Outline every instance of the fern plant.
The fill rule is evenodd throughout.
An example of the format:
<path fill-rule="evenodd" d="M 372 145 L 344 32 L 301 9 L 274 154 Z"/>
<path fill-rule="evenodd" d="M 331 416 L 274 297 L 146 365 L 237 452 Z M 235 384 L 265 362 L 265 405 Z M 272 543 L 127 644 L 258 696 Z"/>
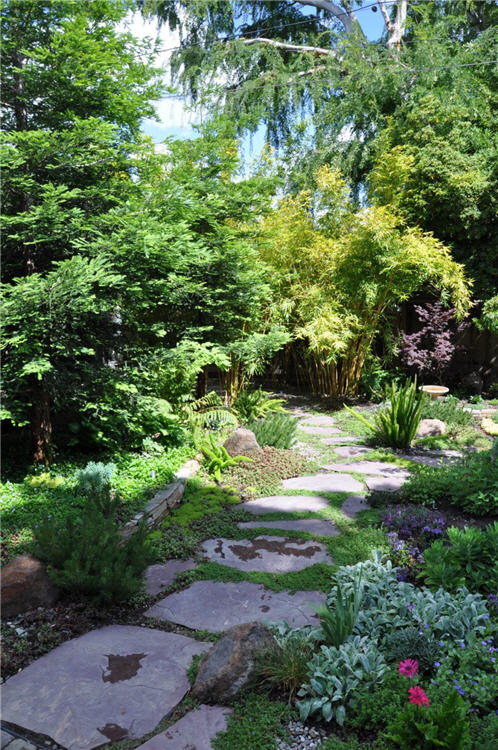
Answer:
<path fill-rule="evenodd" d="M 232 410 L 243 423 L 263 418 L 270 413 L 281 413 L 286 411 L 283 407 L 284 399 L 272 399 L 273 393 L 264 392 L 261 388 L 251 391 L 243 391 L 239 393 L 232 406 Z"/>
<path fill-rule="evenodd" d="M 238 427 L 238 422 L 237 418 L 224 404 L 220 396 L 215 391 L 211 391 L 203 396 L 193 401 L 186 403 L 181 407 L 180 416 L 185 423 L 193 430 L 206 429 L 220 429 L 226 426 L 231 426 Z"/>
<path fill-rule="evenodd" d="M 208 473 L 218 482 L 221 480 L 221 474 L 229 468 L 236 465 L 242 461 L 250 462 L 254 460 L 245 456 L 230 456 L 225 447 L 217 444 L 216 439 L 213 435 L 209 435 L 199 447 L 204 456 L 204 464 Z"/>
<path fill-rule="evenodd" d="M 395 448 L 409 448 L 415 436 L 420 422 L 425 401 L 425 393 L 417 388 L 417 382 L 416 377 L 413 382 L 408 381 L 400 388 L 393 382 L 387 392 L 387 404 L 375 414 L 373 423 L 362 415 L 345 405 L 346 409 L 373 431 L 375 442 Z"/>

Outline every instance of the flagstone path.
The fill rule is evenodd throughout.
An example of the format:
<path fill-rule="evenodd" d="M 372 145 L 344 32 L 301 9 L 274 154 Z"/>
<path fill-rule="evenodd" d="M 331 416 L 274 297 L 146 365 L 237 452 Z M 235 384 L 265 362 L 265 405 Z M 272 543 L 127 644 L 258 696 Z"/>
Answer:
<path fill-rule="evenodd" d="M 241 540 L 215 538 L 204 541 L 195 560 L 173 561 L 149 567 L 146 573 L 146 591 L 158 599 L 145 613 L 151 627 L 116 626 L 104 627 L 67 642 L 36 661 L 3 684 L 3 720 L 47 736 L 69 750 L 86 750 L 123 739 L 139 739 L 154 731 L 160 721 L 171 713 L 190 688 L 186 672 L 194 655 L 210 650 L 211 643 L 158 629 L 158 621 L 218 634 L 237 624 L 252 621 L 285 621 L 295 627 L 318 622 L 313 607 L 325 603 L 326 594 L 316 591 L 273 591 L 258 583 L 200 580 L 160 598 L 181 572 L 195 568 L 201 558 L 242 571 L 261 571 L 281 574 L 301 570 L 316 564 L 334 565 L 326 545 L 327 538 L 339 536 L 341 527 L 324 517 L 332 501 L 322 493 L 343 493 L 341 513 L 352 522 L 368 505 L 365 499 L 367 488 L 396 489 L 409 477 L 409 472 L 395 464 L 369 460 L 363 457 L 371 451 L 359 437 L 346 434 L 330 415 L 315 415 L 297 408 L 299 442 L 296 447 L 323 465 L 318 473 L 284 480 L 281 485 L 282 494 L 254 499 L 236 506 L 259 518 L 238 523 L 238 529 L 259 530 L 261 535 Z M 200 706 L 140 746 L 139 750 L 178 750 L 182 748 L 211 749 L 211 738 L 225 727 L 230 710 L 224 707 Z M 426 457 L 406 454 L 403 458 L 422 462 Z M 291 513 L 309 514 L 307 518 L 284 518 Z M 453 460 L 453 456 L 431 456 L 431 460 Z M 281 519 L 264 520 L 270 514 L 281 515 Z"/>

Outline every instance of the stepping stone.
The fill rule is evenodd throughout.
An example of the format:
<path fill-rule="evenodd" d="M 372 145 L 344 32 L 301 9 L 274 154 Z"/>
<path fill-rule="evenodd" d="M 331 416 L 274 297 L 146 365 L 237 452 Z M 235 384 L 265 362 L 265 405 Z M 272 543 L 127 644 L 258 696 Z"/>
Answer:
<path fill-rule="evenodd" d="M 305 419 L 305 426 L 333 426 L 335 423 L 335 419 L 329 416 L 322 415 L 320 416 L 315 416 Z M 300 428 L 301 430 L 303 425 L 301 425 Z"/>
<path fill-rule="evenodd" d="M 227 727 L 227 718 L 232 713 L 232 709 L 218 706 L 209 706 L 201 704 L 198 708 L 189 712 L 181 719 L 164 731 L 158 734 L 137 748 L 137 750 L 212 750 L 211 740 L 220 732 L 225 731 Z"/>
<path fill-rule="evenodd" d="M 342 457 L 349 458 L 358 456 L 366 454 L 372 451 L 372 449 L 364 446 L 354 445 L 349 446 L 342 446 L 335 448 L 335 453 Z"/>
<path fill-rule="evenodd" d="M 333 565 L 333 561 L 328 554 L 324 545 L 315 541 L 289 538 L 278 536 L 259 536 L 253 539 L 237 541 L 222 538 L 206 540 L 200 549 L 211 561 L 243 571 L 255 571 L 275 573 L 284 573 L 298 571 L 318 563 Z"/>
<path fill-rule="evenodd" d="M 316 512 L 329 508 L 329 501 L 325 498 L 321 497 L 301 496 L 283 496 L 271 496 L 252 500 L 235 506 L 237 509 L 244 510 L 257 515 L 270 513 L 303 512 Z"/>
<path fill-rule="evenodd" d="M 409 477 L 409 475 L 404 476 L 390 477 L 367 477 L 365 481 L 369 490 L 374 491 L 386 491 L 386 492 L 399 490 Z"/>
<path fill-rule="evenodd" d="M 386 477 L 403 477 L 408 478 L 409 474 L 406 469 L 394 464 L 378 461 L 360 461 L 352 463 L 340 463 L 323 465 L 322 468 L 328 471 L 341 472 L 354 472 L 369 475 L 374 475 Z"/>
<path fill-rule="evenodd" d="M 351 519 L 356 519 L 356 518 L 360 512 L 370 508 L 370 505 L 366 501 L 364 497 L 359 495 L 352 495 L 347 498 L 341 507 L 341 512 L 347 517 Z"/>
<path fill-rule="evenodd" d="M 212 645 L 180 635 L 141 627 L 114 625 L 87 633 L 58 647 L 6 681 L 3 687 L 3 719 L 35 732 L 47 735 L 64 747 L 74 750 L 86 750 L 123 739 L 137 739 L 152 731 L 163 717 L 173 710 L 191 687 L 185 672 L 193 656 L 209 650 Z"/>
<path fill-rule="evenodd" d="M 145 572 L 147 594 L 154 596 L 172 584 L 178 575 L 182 572 L 197 567 L 196 563 L 192 558 L 187 560 L 171 560 L 163 564 L 157 564 L 148 566 Z"/>
<path fill-rule="evenodd" d="M 317 426 L 302 424 L 304 425 L 300 425 L 298 429 L 303 432 L 314 435 L 320 435 L 327 436 L 336 435 L 340 434 L 341 430 L 332 426 L 328 427 L 321 426 Z"/>
<path fill-rule="evenodd" d="M 260 521 L 240 522 L 236 525 L 241 529 L 248 528 L 255 528 L 278 529 L 285 531 L 291 530 L 305 532 L 319 536 L 328 537 L 334 537 L 340 534 L 339 529 L 330 521 L 318 519 L 300 519 L 302 520 Z"/>
<path fill-rule="evenodd" d="M 262 585 L 244 581 L 236 583 L 230 582 L 197 581 L 182 591 L 169 595 L 145 612 L 146 616 L 179 624 L 189 628 L 207 630 L 211 632 L 222 632 L 236 625 L 252 621 L 270 621 L 277 622 L 284 620 L 295 628 L 308 624 L 316 624 L 317 616 L 308 604 L 319 606 L 325 602 L 327 595 L 313 591 L 299 591 L 292 594 L 288 592 L 274 592 L 267 589 Z"/>
<path fill-rule="evenodd" d="M 362 484 L 357 480 L 348 474 L 344 473 L 330 474 L 321 473 L 311 476 L 299 477 L 283 480 L 282 484 L 285 489 L 294 489 L 321 492 L 360 492 L 364 489 Z"/>
<path fill-rule="evenodd" d="M 360 437 L 352 436 L 342 436 L 340 437 L 334 437 L 322 438 L 321 442 L 327 445 L 339 445 L 349 443 L 356 443 L 362 439 Z"/>
<path fill-rule="evenodd" d="M 461 458 L 461 454 L 457 452 L 457 456 L 449 455 L 425 455 L 417 454 L 413 455 L 407 454 L 400 454 L 402 458 L 412 461 L 416 463 L 433 467 L 439 467 L 449 463 L 453 463 Z"/>

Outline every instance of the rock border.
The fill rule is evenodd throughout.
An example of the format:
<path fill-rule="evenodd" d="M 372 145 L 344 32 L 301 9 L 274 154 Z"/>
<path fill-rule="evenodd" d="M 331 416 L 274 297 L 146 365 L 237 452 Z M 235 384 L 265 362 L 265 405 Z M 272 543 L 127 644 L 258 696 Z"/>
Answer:
<path fill-rule="evenodd" d="M 187 481 L 191 478 L 196 475 L 200 468 L 199 462 L 195 459 L 190 459 L 183 464 L 174 475 L 174 481 L 157 492 L 152 499 L 148 502 L 143 511 L 138 513 L 120 529 L 120 534 L 124 542 L 136 533 L 141 522 L 145 520 L 146 526 L 150 529 L 156 527 L 164 518 L 170 509 L 180 504 L 182 499 Z"/>

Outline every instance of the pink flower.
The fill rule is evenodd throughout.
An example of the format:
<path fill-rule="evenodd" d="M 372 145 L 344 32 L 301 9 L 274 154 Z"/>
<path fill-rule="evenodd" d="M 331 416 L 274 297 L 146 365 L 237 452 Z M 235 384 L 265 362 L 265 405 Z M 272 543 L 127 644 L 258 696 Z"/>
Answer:
<path fill-rule="evenodd" d="M 409 702 L 414 705 L 421 706 L 429 706 L 429 702 L 428 698 L 423 689 L 417 686 L 408 689 L 409 698 Z"/>
<path fill-rule="evenodd" d="M 402 675 L 408 677 L 412 677 L 417 673 L 419 665 L 418 661 L 411 659 L 407 659 L 400 662 L 398 668 L 398 672 Z"/>

